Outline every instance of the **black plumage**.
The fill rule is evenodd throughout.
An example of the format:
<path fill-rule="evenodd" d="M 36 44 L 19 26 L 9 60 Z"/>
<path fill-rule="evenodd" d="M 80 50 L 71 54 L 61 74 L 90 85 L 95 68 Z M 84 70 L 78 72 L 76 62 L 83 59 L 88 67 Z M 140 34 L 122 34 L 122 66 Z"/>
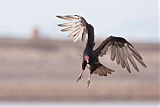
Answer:
<path fill-rule="evenodd" d="M 111 51 L 111 60 L 114 61 L 115 59 L 118 65 L 120 64 L 124 69 L 125 67 L 130 74 L 131 72 L 129 65 L 129 61 L 138 72 L 139 70 L 134 60 L 135 59 L 142 65 L 145 67 L 147 67 L 142 60 L 142 58 L 140 54 L 138 52 L 133 46 L 132 44 L 131 44 L 123 38 L 121 37 L 117 37 L 111 36 L 107 38 L 101 43 L 97 49 L 93 49 L 95 44 L 94 39 L 94 27 L 90 24 L 88 24 L 84 18 L 80 16 L 76 15 L 68 15 L 64 16 L 56 16 L 59 18 L 67 20 L 70 20 L 71 22 L 57 25 L 61 27 L 66 27 L 60 31 L 72 31 L 69 36 L 73 41 L 74 42 L 76 42 L 80 36 L 81 37 L 83 38 L 81 39 L 83 42 L 86 36 L 88 37 L 87 41 L 86 46 L 83 52 L 82 65 L 82 71 L 79 76 L 77 81 L 81 79 L 83 73 L 87 65 L 90 71 L 88 81 L 88 87 L 90 83 L 91 74 L 93 74 L 94 73 L 99 75 L 100 76 L 106 76 L 111 73 L 115 71 L 101 64 L 98 58 L 104 56 L 110 47 Z"/>

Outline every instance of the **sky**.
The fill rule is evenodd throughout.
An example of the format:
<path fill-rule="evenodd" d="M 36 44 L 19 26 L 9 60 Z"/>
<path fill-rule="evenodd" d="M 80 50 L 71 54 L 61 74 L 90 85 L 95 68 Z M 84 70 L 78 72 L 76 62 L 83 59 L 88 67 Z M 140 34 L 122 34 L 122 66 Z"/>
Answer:
<path fill-rule="evenodd" d="M 31 34 L 33 28 L 38 28 L 41 33 L 44 37 L 51 38 L 66 39 L 68 34 L 60 31 L 60 28 L 56 25 L 65 21 L 56 18 L 56 15 L 64 15 L 77 14 L 83 16 L 87 21 L 89 23 L 93 25 L 95 30 L 95 34 L 96 38 L 105 38 L 111 35 L 125 37 L 128 41 L 149 42 L 155 42 L 159 41 L 158 28 L 158 0 L 0 0 L 0 37 L 23 38 L 29 38 Z"/>

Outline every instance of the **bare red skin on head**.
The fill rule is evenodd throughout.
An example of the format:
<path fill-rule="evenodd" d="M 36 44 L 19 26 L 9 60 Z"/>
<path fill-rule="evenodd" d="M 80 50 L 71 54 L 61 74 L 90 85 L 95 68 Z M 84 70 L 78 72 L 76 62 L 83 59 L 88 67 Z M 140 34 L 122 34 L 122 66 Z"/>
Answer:
<path fill-rule="evenodd" d="M 86 56 L 84 57 L 85 61 L 89 62 L 90 57 L 88 56 Z"/>

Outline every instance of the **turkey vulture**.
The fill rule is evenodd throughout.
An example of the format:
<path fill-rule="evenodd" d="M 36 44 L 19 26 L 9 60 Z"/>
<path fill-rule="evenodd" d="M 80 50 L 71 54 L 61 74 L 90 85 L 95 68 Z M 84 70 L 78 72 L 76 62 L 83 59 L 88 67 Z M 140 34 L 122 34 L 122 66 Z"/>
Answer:
<path fill-rule="evenodd" d="M 85 19 L 82 17 L 78 15 L 68 15 L 64 16 L 56 16 L 59 18 L 70 21 L 70 22 L 65 23 L 61 24 L 57 24 L 59 25 L 57 26 L 64 27 L 61 31 L 70 31 L 69 37 L 75 42 L 81 37 L 81 40 L 84 41 L 87 35 L 87 41 L 86 46 L 83 52 L 82 65 L 82 70 L 78 77 L 77 82 L 82 78 L 84 70 L 85 70 L 86 66 L 90 69 L 89 76 L 87 83 L 89 87 L 91 77 L 91 73 L 92 75 L 94 73 L 99 75 L 100 76 L 106 76 L 111 73 L 115 71 L 101 64 L 98 58 L 104 56 L 110 47 L 111 51 L 111 59 L 112 61 L 116 60 L 117 64 L 122 66 L 124 69 L 125 67 L 130 74 L 131 72 L 129 65 L 129 61 L 132 64 L 135 69 L 135 70 L 139 71 L 139 70 L 135 62 L 135 58 L 142 66 L 147 67 L 143 61 L 141 56 L 138 52 L 133 46 L 133 45 L 128 42 L 128 41 L 121 37 L 117 37 L 111 36 L 107 38 L 101 43 L 97 49 L 93 49 L 95 44 L 94 39 L 94 28 L 91 24 L 87 23 Z"/>

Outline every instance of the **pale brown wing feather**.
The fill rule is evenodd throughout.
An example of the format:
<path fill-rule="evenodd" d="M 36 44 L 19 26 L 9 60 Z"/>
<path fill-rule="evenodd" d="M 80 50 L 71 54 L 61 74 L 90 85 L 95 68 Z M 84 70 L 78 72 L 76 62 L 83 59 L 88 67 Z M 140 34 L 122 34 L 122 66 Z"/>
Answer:
<path fill-rule="evenodd" d="M 132 46 L 131 45 L 127 45 L 130 50 L 134 53 L 137 55 L 135 56 L 137 56 L 141 59 L 143 58 L 141 56 L 136 49 Z"/>
<path fill-rule="evenodd" d="M 68 37 L 73 38 L 79 31 L 80 33 L 81 28 L 80 30 L 79 28 L 75 30 L 68 35 Z"/>
<path fill-rule="evenodd" d="M 82 35 L 83 29 L 81 27 L 80 30 L 73 38 L 73 42 L 76 42 L 81 35 Z"/>
<path fill-rule="evenodd" d="M 76 15 L 68 15 L 64 16 L 58 16 L 56 17 L 66 20 L 74 21 L 72 20 L 78 20 L 79 17 Z"/>
<path fill-rule="evenodd" d="M 116 47 L 117 46 L 113 45 L 111 47 L 111 59 L 113 62 L 116 56 Z"/>
<path fill-rule="evenodd" d="M 125 52 L 127 55 L 127 57 L 131 63 L 134 68 L 138 71 L 139 71 L 139 70 L 132 56 L 132 53 L 129 51 L 128 50 L 127 46 L 124 46 Z"/>
<path fill-rule="evenodd" d="M 122 50 L 122 48 L 119 48 L 120 54 L 120 62 L 122 67 L 125 68 L 125 63 L 124 58 L 125 56 Z"/>
<path fill-rule="evenodd" d="M 75 25 L 73 26 L 80 24 L 77 22 L 66 22 L 68 23 L 58 24 L 59 27 L 69 27 Z"/>
<path fill-rule="evenodd" d="M 116 61 L 119 66 L 120 63 L 120 51 L 118 46 L 116 49 Z"/>
<path fill-rule="evenodd" d="M 126 67 L 126 68 L 128 71 L 128 72 L 132 73 L 131 72 L 128 61 L 127 60 L 128 54 L 126 52 L 125 48 L 123 46 L 122 50 L 124 57 L 124 63 Z"/>
<path fill-rule="evenodd" d="M 138 55 L 134 53 L 131 54 L 136 58 L 134 59 L 138 59 L 136 60 L 143 65 L 145 67 L 147 67 L 144 63 L 140 58 L 141 57 L 136 56 Z"/>

